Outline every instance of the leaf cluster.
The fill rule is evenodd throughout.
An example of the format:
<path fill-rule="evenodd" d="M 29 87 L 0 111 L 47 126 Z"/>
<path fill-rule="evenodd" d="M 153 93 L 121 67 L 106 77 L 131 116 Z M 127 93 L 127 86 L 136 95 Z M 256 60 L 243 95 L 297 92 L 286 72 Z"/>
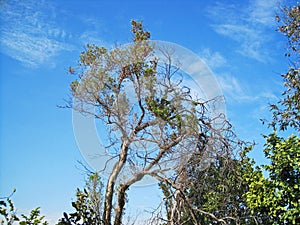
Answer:
<path fill-rule="evenodd" d="M 103 184 L 100 178 L 98 173 L 92 173 L 89 177 L 83 190 L 77 189 L 76 196 L 76 201 L 72 202 L 72 206 L 75 210 L 75 212 L 69 214 L 65 212 L 63 214 L 63 219 L 62 217 L 57 225 L 98 225 L 102 224 L 101 214 L 102 210 L 102 198 Z"/>
<path fill-rule="evenodd" d="M 40 208 L 38 207 L 30 211 L 29 217 L 24 214 L 21 214 L 21 221 L 19 217 L 20 216 L 17 216 L 14 204 L 10 197 L 8 197 L 4 199 L 6 200 L 1 200 L 0 203 L 0 216 L 4 218 L 0 221 L 1 225 L 8 224 L 6 225 L 11 225 L 18 221 L 20 225 L 46 225 L 49 223 L 46 221 L 44 221 L 44 216 L 40 216 Z"/>
<path fill-rule="evenodd" d="M 285 130 L 289 127 L 293 128 L 300 131 L 300 77 L 299 73 L 300 39 L 300 5 L 298 2 L 296 5 L 289 7 L 284 7 L 282 10 L 282 14 L 276 16 L 277 21 L 280 23 L 278 31 L 288 38 L 288 50 L 291 50 L 285 55 L 290 58 L 294 56 L 291 61 L 291 65 L 287 73 L 282 75 L 284 83 L 285 90 L 282 94 L 283 98 L 276 104 L 271 104 L 271 110 L 273 113 L 273 120 L 270 124 L 274 129 L 277 125 L 280 130 Z"/>
<path fill-rule="evenodd" d="M 267 158 L 270 159 L 270 164 L 261 166 L 261 170 L 257 169 L 253 172 L 248 180 L 250 184 L 248 193 L 247 194 L 247 202 L 254 213 L 255 212 L 260 212 L 269 216 L 270 224 L 300 224 L 300 191 L 299 187 L 300 183 L 300 138 L 292 135 L 286 139 L 278 137 L 277 134 L 273 133 L 268 136 L 265 150 L 264 151 Z M 262 170 L 269 172 L 267 177 L 263 175 Z"/>

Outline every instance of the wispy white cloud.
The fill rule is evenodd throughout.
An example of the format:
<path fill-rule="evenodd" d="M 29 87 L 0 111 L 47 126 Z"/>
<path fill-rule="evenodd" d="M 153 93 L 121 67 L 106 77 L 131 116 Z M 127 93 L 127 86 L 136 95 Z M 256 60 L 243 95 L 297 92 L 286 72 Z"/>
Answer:
<path fill-rule="evenodd" d="M 64 40 L 68 35 L 66 31 L 58 26 L 55 22 L 56 16 L 54 7 L 50 4 L 43 1 L 20 1 L 12 0 L 10 1 L 6 1 L 2 6 L 2 12 L 0 17 L 2 23 L 0 28 L 1 34 L 0 38 L 1 46 L 1 52 L 19 61 L 25 65 L 31 67 L 37 67 L 43 64 L 48 63 L 53 64 L 54 62 L 50 60 L 62 51 L 71 50 L 74 48 L 70 44 L 66 44 Z"/>
<path fill-rule="evenodd" d="M 230 38 L 239 44 L 238 48 L 236 52 L 243 55 L 257 60 L 263 62 L 269 61 L 270 59 L 269 53 L 262 47 L 270 40 L 270 36 L 267 31 L 274 26 L 274 15 L 277 2 L 273 0 L 255 0 L 249 2 L 249 6 L 245 7 L 237 2 L 237 3 L 233 5 L 222 3 L 217 3 L 208 9 L 210 17 L 215 21 L 212 26 L 215 31 L 220 34 Z"/>
<path fill-rule="evenodd" d="M 225 65 L 226 65 L 227 61 L 225 57 L 218 52 L 213 52 L 208 48 L 204 48 L 199 54 L 200 58 L 212 69 L 221 67 Z"/>
<path fill-rule="evenodd" d="M 1 41 L 3 46 L 2 50 L 8 55 L 17 60 L 21 62 L 27 66 L 36 67 L 42 64 L 49 62 L 51 58 L 58 54 L 59 51 L 68 50 L 72 50 L 71 46 L 65 45 L 58 41 L 49 39 L 45 37 L 39 37 L 30 35 L 23 32 L 16 31 L 10 32 L 4 31 L 2 34 Z"/>
<path fill-rule="evenodd" d="M 114 47 L 109 43 L 103 40 L 104 33 L 109 31 L 108 30 L 104 22 L 100 20 L 90 16 L 86 16 L 84 17 L 80 17 L 80 22 L 84 24 L 85 30 L 81 33 L 79 37 L 79 41 L 82 45 L 91 44 L 95 44 L 101 46 L 108 47 L 106 48 Z"/>
<path fill-rule="evenodd" d="M 223 92 L 227 98 L 228 101 L 228 97 L 238 102 L 250 101 L 255 100 L 251 96 L 247 94 L 240 83 L 234 76 L 227 74 L 223 74 L 222 76 L 218 76 L 218 81 L 220 85 Z"/>
<path fill-rule="evenodd" d="M 276 95 L 270 91 L 266 90 L 261 90 L 261 91 L 257 93 L 253 93 L 252 89 L 250 88 L 246 85 L 241 83 L 237 78 L 232 75 L 228 74 L 221 74 L 219 75 L 218 76 L 218 80 L 222 90 L 226 97 L 226 99 L 232 102 L 241 103 L 249 103 L 254 102 L 259 100 L 263 100 L 265 103 L 265 100 L 270 101 L 276 101 L 277 99 Z"/>
<path fill-rule="evenodd" d="M 251 2 L 249 8 L 247 9 L 250 13 L 249 12 L 248 22 L 253 24 L 255 26 L 259 24 L 261 25 L 270 27 L 274 25 L 274 15 L 278 1 L 270 0 L 255 0 L 253 1 L 249 1 Z"/>
<path fill-rule="evenodd" d="M 80 42 L 84 45 L 89 44 L 95 44 L 101 46 L 108 47 L 106 48 L 111 47 L 108 43 L 103 41 L 103 39 L 101 39 L 101 35 L 96 31 L 89 30 L 82 33 L 79 38 Z"/>

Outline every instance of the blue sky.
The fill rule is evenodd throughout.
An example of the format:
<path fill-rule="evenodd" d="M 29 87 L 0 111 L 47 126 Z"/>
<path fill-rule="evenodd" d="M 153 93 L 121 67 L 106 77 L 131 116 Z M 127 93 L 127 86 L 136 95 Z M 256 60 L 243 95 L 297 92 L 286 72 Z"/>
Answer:
<path fill-rule="evenodd" d="M 273 16 L 278 10 L 279 2 L 273 0 L 180 1 L 98 1 L 87 0 L 70 1 L 1 0 L 0 5 L 0 138 L 0 196 L 7 196 L 14 188 L 18 188 L 13 198 L 20 213 L 41 205 L 42 211 L 52 223 L 66 210 L 70 210 L 70 203 L 77 187 L 82 187 L 84 183 L 84 172 L 77 162 L 83 160 L 73 134 L 71 110 L 58 108 L 57 105 L 62 105 L 69 94 L 68 86 L 72 78 L 67 73 L 68 67 L 76 64 L 80 53 L 89 42 L 110 48 L 117 43 L 122 44 L 131 41 L 130 24 L 131 19 L 143 20 L 145 28 L 150 31 L 152 39 L 173 42 L 191 50 L 202 58 L 214 73 L 226 98 L 227 115 L 242 139 L 257 142 L 259 145 L 252 154 L 259 164 L 265 161 L 261 149 L 264 140 L 259 135 L 268 131 L 260 124 L 259 118 L 268 118 L 268 103 L 277 101 L 282 89 L 280 74 L 286 70 L 288 62 L 284 56 L 285 38 L 275 31 L 277 25 Z M 143 211 L 143 207 L 151 205 L 152 195 L 159 195 L 152 189 L 133 188 L 130 195 L 136 195 L 130 201 L 137 211 Z"/>

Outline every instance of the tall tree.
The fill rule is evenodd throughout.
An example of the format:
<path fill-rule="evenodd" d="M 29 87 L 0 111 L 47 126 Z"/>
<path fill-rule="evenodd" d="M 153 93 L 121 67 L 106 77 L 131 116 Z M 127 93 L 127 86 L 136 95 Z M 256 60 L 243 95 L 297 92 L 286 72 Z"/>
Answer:
<path fill-rule="evenodd" d="M 191 96 L 189 88 L 182 87 L 179 69 L 172 60 L 172 50 L 165 49 L 161 50 L 165 58 L 158 59 L 154 55 L 154 45 L 149 41 L 150 33 L 144 30 L 141 22 L 132 21 L 133 45 L 118 46 L 111 50 L 93 45 L 88 45 L 86 50 L 81 55 L 78 69 L 69 68 L 71 73 L 77 75 L 77 79 L 71 83 L 72 96 L 76 99 L 70 106 L 74 109 L 85 114 L 92 114 L 95 118 L 100 119 L 107 129 L 109 143 L 107 149 L 112 159 L 116 159 L 105 185 L 103 212 L 101 220 L 103 224 L 108 225 L 113 223 L 117 225 L 122 223 L 126 200 L 126 193 L 133 184 L 141 180 L 145 176 L 151 176 L 160 181 L 167 180 L 170 169 L 177 168 L 185 164 L 187 159 L 191 157 L 197 150 L 200 142 L 206 141 L 210 143 L 203 150 L 207 156 L 225 153 L 226 149 L 218 148 L 224 141 L 223 134 L 229 128 L 219 122 L 217 129 L 214 125 L 216 118 L 211 118 L 206 107 L 208 103 Z M 125 176 L 121 176 L 125 168 L 132 168 Z M 211 103 L 217 100 L 211 99 Z M 220 117 L 224 115 L 216 115 Z"/>

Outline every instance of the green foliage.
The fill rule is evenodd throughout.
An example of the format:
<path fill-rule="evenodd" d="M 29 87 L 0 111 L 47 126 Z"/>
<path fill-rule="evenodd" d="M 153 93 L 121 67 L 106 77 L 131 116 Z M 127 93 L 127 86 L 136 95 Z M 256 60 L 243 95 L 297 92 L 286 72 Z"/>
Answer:
<path fill-rule="evenodd" d="M 1 224 L 4 224 L 5 221 L 7 225 L 11 225 L 12 224 L 16 221 L 19 221 L 19 218 L 17 217 L 14 205 L 11 199 L 10 198 L 6 198 L 4 202 L 4 200 L 0 200 L 0 216 L 1 216 L 4 218 L 0 220 Z"/>
<path fill-rule="evenodd" d="M 144 30 L 141 22 L 131 21 L 134 38 L 134 44 L 123 48 L 117 46 L 113 49 L 109 51 L 104 47 L 88 44 L 85 51 L 81 52 L 78 68 L 69 67 L 69 73 L 78 76 L 70 85 L 72 95 L 76 98 L 78 105 L 82 102 L 85 104 L 96 104 L 101 114 L 96 116 L 102 119 L 107 118 L 106 123 L 111 124 L 112 111 L 120 110 L 122 112 L 119 116 L 125 120 L 129 109 L 126 105 L 128 98 L 126 90 L 126 85 L 130 80 L 136 89 L 141 89 L 145 88 L 150 94 L 155 95 L 154 87 L 156 82 L 156 75 L 157 60 L 154 58 L 148 62 L 147 60 L 151 55 L 153 48 L 151 44 L 147 41 L 150 37 L 150 33 Z M 76 105 L 72 105 L 75 109 L 85 111 L 82 107 Z M 140 91 L 138 98 L 142 98 L 145 93 Z"/>
<path fill-rule="evenodd" d="M 98 62 L 95 61 L 98 60 L 104 56 L 107 52 L 106 48 L 88 44 L 87 47 L 86 51 L 82 52 L 80 55 L 80 65 L 86 66 L 90 66 Z"/>
<path fill-rule="evenodd" d="M 90 224 L 92 225 L 101 224 L 100 221 L 99 212 L 95 212 L 94 208 L 89 207 L 91 206 L 91 200 L 90 200 L 88 191 L 85 189 L 82 191 L 78 189 L 76 194 L 76 198 L 77 198 L 75 202 L 72 202 L 72 205 L 75 210 L 75 212 L 70 214 L 64 213 L 64 217 L 59 221 L 58 225 L 64 225 L 68 224 L 69 225 Z"/>
<path fill-rule="evenodd" d="M 271 225 L 292 224 L 300 224 L 300 192 L 299 188 L 300 184 L 300 137 L 296 135 L 292 134 L 285 138 L 280 137 L 276 131 L 277 126 L 281 130 L 286 130 L 291 127 L 300 133 L 300 79 L 299 72 L 300 18 L 300 6 L 298 2 L 296 5 L 289 7 L 284 7 L 281 16 L 276 15 L 276 19 L 280 22 L 279 31 L 288 38 L 288 50 L 291 50 L 285 55 L 293 59 L 292 64 L 287 73 L 283 75 L 285 91 L 282 94 L 283 98 L 276 104 L 271 105 L 271 110 L 273 113 L 273 119 L 270 125 L 274 128 L 274 132 L 265 137 L 266 141 L 264 152 L 266 157 L 270 160 L 269 164 L 256 168 L 254 172 L 247 177 L 249 184 L 249 190 L 246 194 L 248 206 L 255 212 L 267 214 Z M 267 175 L 264 175 L 262 171 L 266 171 Z"/>
<path fill-rule="evenodd" d="M 253 225 L 258 223 L 261 224 L 268 224 L 268 217 L 261 213 L 251 212 L 247 204 L 245 195 L 249 189 L 247 175 L 253 175 L 253 167 L 254 161 L 250 160 L 246 155 L 251 149 L 251 147 L 243 149 L 238 160 L 231 157 L 219 157 L 206 168 L 204 169 L 202 164 L 198 165 L 194 163 L 186 171 L 187 178 L 186 182 L 187 186 L 185 193 L 193 207 L 196 218 L 199 224 L 225 224 L 238 224 Z M 172 206 L 174 203 L 171 197 L 172 196 L 172 192 L 169 186 L 165 183 L 161 183 L 160 186 L 166 199 L 165 204 L 168 219 L 170 219 Z M 184 213 L 181 217 L 181 224 L 190 225 L 194 224 L 190 218 L 190 214 L 183 208 L 179 210 Z"/>
<path fill-rule="evenodd" d="M 39 207 L 31 211 L 29 216 L 27 216 L 23 214 L 20 215 L 23 219 L 21 222 L 20 219 L 16 214 L 16 212 L 14 204 L 10 198 L 11 197 L 7 197 L 4 201 L 2 199 L 0 202 L 0 216 L 5 217 L 0 222 L 3 225 L 5 224 L 10 225 L 15 224 L 13 223 L 20 220 L 19 224 L 22 225 L 46 225 L 49 223 L 46 221 L 42 221 L 44 220 L 44 216 L 40 216 L 40 209 Z M 13 194 L 15 191 L 14 189 Z"/>
<path fill-rule="evenodd" d="M 194 205 L 201 210 L 212 213 L 218 218 L 231 217 L 239 220 L 240 215 L 245 214 L 244 209 L 245 202 L 243 202 L 242 195 L 245 190 L 245 188 L 239 177 L 240 170 L 238 167 L 237 161 L 229 159 L 225 161 L 224 158 L 218 158 L 216 162 L 207 169 L 198 171 L 192 170 L 189 175 L 192 177 L 189 194 Z M 208 215 L 197 213 L 197 220 L 202 222 L 200 224 L 219 224 L 216 220 Z M 228 223 L 235 222 L 230 220 L 229 219 Z"/>
<path fill-rule="evenodd" d="M 39 225 L 39 224 L 43 225 L 47 225 L 49 223 L 46 221 L 43 222 L 44 216 L 40 216 L 40 209 L 39 207 L 35 209 L 34 209 L 31 211 L 29 216 L 27 216 L 23 214 L 21 216 L 24 220 L 19 223 L 21 225 Z"/>
<path fill-rule="evenodd" d="M 72 202 L 72 206 L 76 212 L 68 214 L 63 212 L 63 219 L 62 217 L 57 225 L 98 225 L 102 224 L 101 216 L 102 208 L 102 194 L 103 184 L 98 174 L 94 173 L 89 176 L 84 189 L 83 190 L 77 189 L 76 196 L 76 201 Z"/>
<path fill-rule="evenodd" d="M 138 22 L 134 20 L 131 21 L 132 27 L 132 32 L 135 36 L 134 38 L 134 42 L 138 42 L 148 40 L 150 37 L 150 33 L 148 31 L 144 31 L 142 24 L 142 22 Z"/>
<path fill-rule="evenodd" d="M 300 224 L 300 192 L 299 188 L 300 182 L 300 138 L 296 136 L 292 135 L 286 139 L 278 137 L 275 133 L 268 135 L 265 151 L 264 151 L 267 158 L 271 161 L 269 165 L 262 166 L 262 169 L 268 172 L 268 177 L 264 176 L 260 169 L 256 169 L 249 179 L 250 183 L 249 190 L 247 194 L 247 201 L 253 212 L 258 212 L 267 214 L 269 216 L 271 224 Z"/>
<path fill-rule="evenodd" d="M 176 127 L 174 126 L 180 127 L 180 117 L 177 113 L 177 112 L 176 108 L 172 105 L 172 103 L 164 98 L 159 99 L 157 98 L 147 98 L 146 102 L 149 109 L 151 111 L 158 117 L 167 122 L 171 122 L 172 126 Z"/>

